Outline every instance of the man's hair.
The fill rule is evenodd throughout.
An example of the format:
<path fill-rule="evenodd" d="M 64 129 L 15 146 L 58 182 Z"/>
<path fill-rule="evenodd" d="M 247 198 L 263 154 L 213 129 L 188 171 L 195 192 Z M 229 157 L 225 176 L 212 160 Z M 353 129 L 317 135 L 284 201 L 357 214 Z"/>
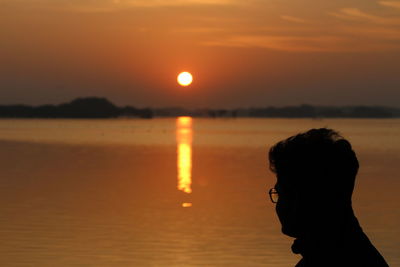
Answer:
<path fill-rule="evenodd" d="M 301 133 L 279 142 L 270 149 L 269 156 L 270 169 L 276 173 L 279 184 L 291 187 L 297 190 L 315 190 L 324 194 L 334 193 L 338 195 L 343 194 L 350 200 L 353 191 L 355 178 L 358 171 L 359 165 L 357 158 L 349 142 L 342 137 L 339 133 L 331 129 L 323 128 L 318 129 L 312 129 L 304 133 Z"/>

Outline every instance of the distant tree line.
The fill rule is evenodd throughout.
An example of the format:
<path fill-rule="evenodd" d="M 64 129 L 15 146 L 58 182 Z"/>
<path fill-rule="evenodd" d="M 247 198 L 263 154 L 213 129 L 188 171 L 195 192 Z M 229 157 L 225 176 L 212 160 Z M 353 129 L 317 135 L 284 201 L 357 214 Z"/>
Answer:
<path fill-rule="evenodd" d="M 306 105 L 279 107 L 249 108 L 229 109 L 202 109 L 190 110 L 177 107 L 153 109 L 147 108 L 141 109 L 130 106 L 118 107 L 105 98 L 93 97 L 78 98 L 68 103 L 57 105 L 27 106 L 29 105 L 4 105 L 0 106 L 0 117 L 7 118 L 103 118 L 134 117 L 143 118 L 184 116 L 203 117 L 219 118 L 222 117 L 249 117 L 272 118 L 389 118 L 400 117 L 400 109 L 375 106 L 326 107 Z"/>
<path fill-rule="evenodd" d="M 118 107 L 105 98 L 93 97 L 89 97 L 87 98 L 78 98 L 68 103 L 64 103 L 59 105 L 44 105 L 35 107 L 26 105 L 4 105 L 0 106 L 0 117 L 7 118 L 105 118 L 128 117 L 153 118 L 153 111 L 150 109 L 141 109 L 129 106 L 122 107 Z"/>
<path fill-rule="evenodd" d="M 276 107 L 254 108 L 222 109 L 207 109 L 187 110 L 180 108 L 167 108 L 154 110 L 155 116 L 180 116 L 209 117 L 213 118 L 228 117 L 234 118 L 239 117 L 280 118 L 389 118 L 400 117 L 400 109 L 396 108 L 392 108 L 375 106 L 358 106 L 334 107 L 303 105 L 297 106 Z"/>
<path fill-rule="evenodd" d="M 297 118 L 390 118 L 396 116 L 396 111 L 393 109 L 383 107 L 363 106 L 339 107 L 317 107 L 309 105 L 303 105 L 299 106 L 293 106 L 277 108 L 276 107 L 258 108 L 253 108 L 248 110 L 249 117 L 274 117 Z"/>

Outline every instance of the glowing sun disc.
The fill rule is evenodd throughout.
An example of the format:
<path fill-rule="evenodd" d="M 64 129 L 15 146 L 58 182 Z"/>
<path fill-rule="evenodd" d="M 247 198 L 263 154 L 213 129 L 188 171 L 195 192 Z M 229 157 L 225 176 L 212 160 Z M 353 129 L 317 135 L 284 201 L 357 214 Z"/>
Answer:
<path fill-rule="evenodd" d="M 177 79 L 178 83 L 182 86 L 188 86 L 192 83 L 193 79 L 192 75 L 188 72 L 182 72 L 178 75 Z"/>

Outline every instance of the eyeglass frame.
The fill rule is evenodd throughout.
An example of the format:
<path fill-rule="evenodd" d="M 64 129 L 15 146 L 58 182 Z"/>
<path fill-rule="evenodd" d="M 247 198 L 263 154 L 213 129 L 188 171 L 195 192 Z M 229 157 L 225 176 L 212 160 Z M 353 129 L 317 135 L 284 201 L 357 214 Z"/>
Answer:
<path fill-rule="evenodd" d="M 278 202 L 279 196 L 278 192 L 275 187 L 274 187 L 270 189 L 268 193 L 270 198 L 271 202 L 275 204 Z M 276 199 L 275 201 L 273 195 L 277 196 L 276 197 Z"/>

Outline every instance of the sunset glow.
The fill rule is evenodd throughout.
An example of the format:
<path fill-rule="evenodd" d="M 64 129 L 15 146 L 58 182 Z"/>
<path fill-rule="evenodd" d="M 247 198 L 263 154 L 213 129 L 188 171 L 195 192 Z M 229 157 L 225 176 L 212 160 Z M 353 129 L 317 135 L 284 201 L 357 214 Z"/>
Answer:
<path fill-rule="evenodd" d="M 299 266 L 315 259 L 321 267 L 342 266 L 341 262 L 374 264 L 379 267 L 400 265 L 400 183 L 398 166 L 400 162 L 400 0 L 341 0 L 337 1 L 289 0 L 0 0 L 0 191 L 1 267 L 26 266 L 199 266 L 250 266 L 276 267 Z M 281 178 L 282 174 L 296 179 L 297 187 Z M 356 200 L 353 207 L 351 199 L 354 190 Z M 379 262 L 388 257 L 388 264 Z"/>
<path fill-rule="evenodd" d="M 218 108 L 297 105 L 304 103 L 315 105 L 370 105 L 399 106 L 400 90 L 400 76 L 397 71 L 400 67 L 400 1 L 314 1 L 310 0 L 288 1 L 186 0 L 90 0 L 69 1 L 65 0 L 2 0 L 3 6 L 0 10 L 0 19 L 2 27 L 0 57 L 3 63 L 0 67 L 2 77 L 0 95 L 3 104 L 20 103 L 34 105 L 62 103 L 75 97 L 90 95 L 99 95 L 113 100 L 115 104 L 136 106 L 201 108 L 211 106 Z"/>

